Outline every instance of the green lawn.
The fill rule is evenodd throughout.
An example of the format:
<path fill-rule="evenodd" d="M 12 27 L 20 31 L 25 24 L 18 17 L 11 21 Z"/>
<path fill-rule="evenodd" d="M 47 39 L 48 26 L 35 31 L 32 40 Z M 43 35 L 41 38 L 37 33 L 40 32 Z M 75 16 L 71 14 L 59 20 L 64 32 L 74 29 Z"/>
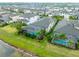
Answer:
<path fill-rule="evenodd" d="M 17 30 L 15 28 L 8 26 L 7 26 L 3 28 L 0 28 L 0 39 L 1 39 L 10 44 L 25 50 L 28 51 L 29 51 L 37 55 L 38 56 L 47 56 L 47 57 L 51 56 L 55 57 L 56 56 L 62 56 L 60 57 L 69 56 L 79 56 L 79 50 L 74 50 L 63 47 L 51 44 L 49 44 L 45 38 L 43 41 L 39 42 L 35 39 L 31 39 L 31 38 L 20 35 L 18 35 L 16 34 Z"/>

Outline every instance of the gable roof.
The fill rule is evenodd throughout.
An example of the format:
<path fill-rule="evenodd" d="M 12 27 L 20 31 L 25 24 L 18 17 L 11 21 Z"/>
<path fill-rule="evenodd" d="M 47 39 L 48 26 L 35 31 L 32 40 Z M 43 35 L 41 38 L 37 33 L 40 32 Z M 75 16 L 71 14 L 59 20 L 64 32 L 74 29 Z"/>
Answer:
<path fill-rule="evenodd" d="M 64 26 L 70 23 L 71 22 L 69 22 L 65 19 L 63 19 L 63 20 L 59 22 L 55 29 L 56 30 L 63 27 Z"/>
<path fill-rule="evenodd" d="M 54 21 L 52 18 L 48 18 L 46 17 L 44 18 L 40 18 L 42 19 L 38 21 L 33 23 L 34 24 L 31 24 L 25 27 L 24 30 L 27 30 L 31 32 L 38 31 L 42 29 L 44 29 L 48 28 L 49 24 Z"/>
<path fill-rule="evenodd" d="M 42 20 L 40 20 L 30 25 L 38 26 L 40 27 L 47 28 L 48 27 L 50 23 L 54 21 L 54 19 L 47 17 L 43 18 L 42 19 L 40 18 Z"/>
<path fill-rule="evenodd" d="M 21 15 L 21 17 L 28 18 L 36 16 L 36 14 L 28 13 Z"/>
<path fill-rule="evenodd" d="M 74 25 L 68 24 L 64 26 L 63 27 L 56 30 L 56 32 L 58 32 L 65 33 L 65 34 L 74 36 L 74 37 L 79 39 L 79 30 L 76 29 L 72 26 Z"/>
<path fill-rule="evenodd" d="M 4 14 L 4 16 L 0 18 L 2 20 L 5 22 L 7 22 L 11 19 L 9 19 L 9 14 Z"/>

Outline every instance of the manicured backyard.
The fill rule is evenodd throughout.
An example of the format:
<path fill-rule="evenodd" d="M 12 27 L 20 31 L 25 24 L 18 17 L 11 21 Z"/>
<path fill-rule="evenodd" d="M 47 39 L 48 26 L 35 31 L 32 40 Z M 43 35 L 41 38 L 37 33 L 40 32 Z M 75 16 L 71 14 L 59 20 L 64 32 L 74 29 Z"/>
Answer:
<path fill-rule="evenodd" d="M 42 40 L 44 41 L 38 42 L 38 40 L 29 38 L 30 37 L 26 37 L 21 35 L 16 34 L 17 30 L 13 27 L 7 26 L 6 27 L 0 28 L 0 39 L 1 39 L 6 42 L 12 45 L 25 50 L 28 51 L 29 51 L 37 55 L 38 56 L 46 56 L 47 57 L 52 56 L 53 57 L 58 56 L 62 57 L 67 56 L 79 56 L 79 50 L 74 50 L 63 47 L 55 45 L 48 43 L 46 39 Z"/>

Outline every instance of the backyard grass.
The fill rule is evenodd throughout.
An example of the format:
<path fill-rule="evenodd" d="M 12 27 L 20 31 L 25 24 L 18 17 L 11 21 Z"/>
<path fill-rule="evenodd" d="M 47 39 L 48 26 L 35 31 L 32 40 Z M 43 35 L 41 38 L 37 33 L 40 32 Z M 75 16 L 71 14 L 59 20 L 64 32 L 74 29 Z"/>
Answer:
<path fill-rule="evenodd" d="M 9 33 L 13 33 L 17 31 L 16 28 L 9 26 L 8 26 L 1 28 L 1 29 Z"/>
<path fill-rule="evenodd" d="M 69 57 L 73 56 L 71 57 L 79 56 L 79 50 L 74 50 L 59 46 L 48 43 L 46 39 L 42 40 L 44 41 L 39 42 L 35 39 L 31 39 L 31 38 L 20 35 L 18 35 L 16 34 L 17 30 L 14 28 L 9 26 L 5 26 L 7 27 L 0 28 L 0 39 L 12 45 L 25 50 L 28 51 L 29 51 L 37 55 L 38 56 L 42 56 L 51 57 L 49 56 L 53 57 L 57 57 L 56 56 L 58 57 L 71 56 Z"/>

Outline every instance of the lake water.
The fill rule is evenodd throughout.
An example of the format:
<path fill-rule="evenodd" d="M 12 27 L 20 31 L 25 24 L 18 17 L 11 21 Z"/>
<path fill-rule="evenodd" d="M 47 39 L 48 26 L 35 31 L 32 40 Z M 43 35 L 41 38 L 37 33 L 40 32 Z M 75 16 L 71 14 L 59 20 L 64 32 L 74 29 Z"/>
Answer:
<path fill-rule="evenodd" d="M 2 41 L 0 39 L 0 57 L 17 57 L 22 56 L 22 54 L 16 51 L 13 47 L 8 45 Z"/>
<path fill-rule="evenodd" d="M 35 3 L 29 2 L 31 3 L 0 3 L 0 6 L 9 7 L 13 6 L 12 7 L 27 8 L 43 8 L 47 6 L 52 8 L 53 7 L 79 7 L 79 3 Z"/>

